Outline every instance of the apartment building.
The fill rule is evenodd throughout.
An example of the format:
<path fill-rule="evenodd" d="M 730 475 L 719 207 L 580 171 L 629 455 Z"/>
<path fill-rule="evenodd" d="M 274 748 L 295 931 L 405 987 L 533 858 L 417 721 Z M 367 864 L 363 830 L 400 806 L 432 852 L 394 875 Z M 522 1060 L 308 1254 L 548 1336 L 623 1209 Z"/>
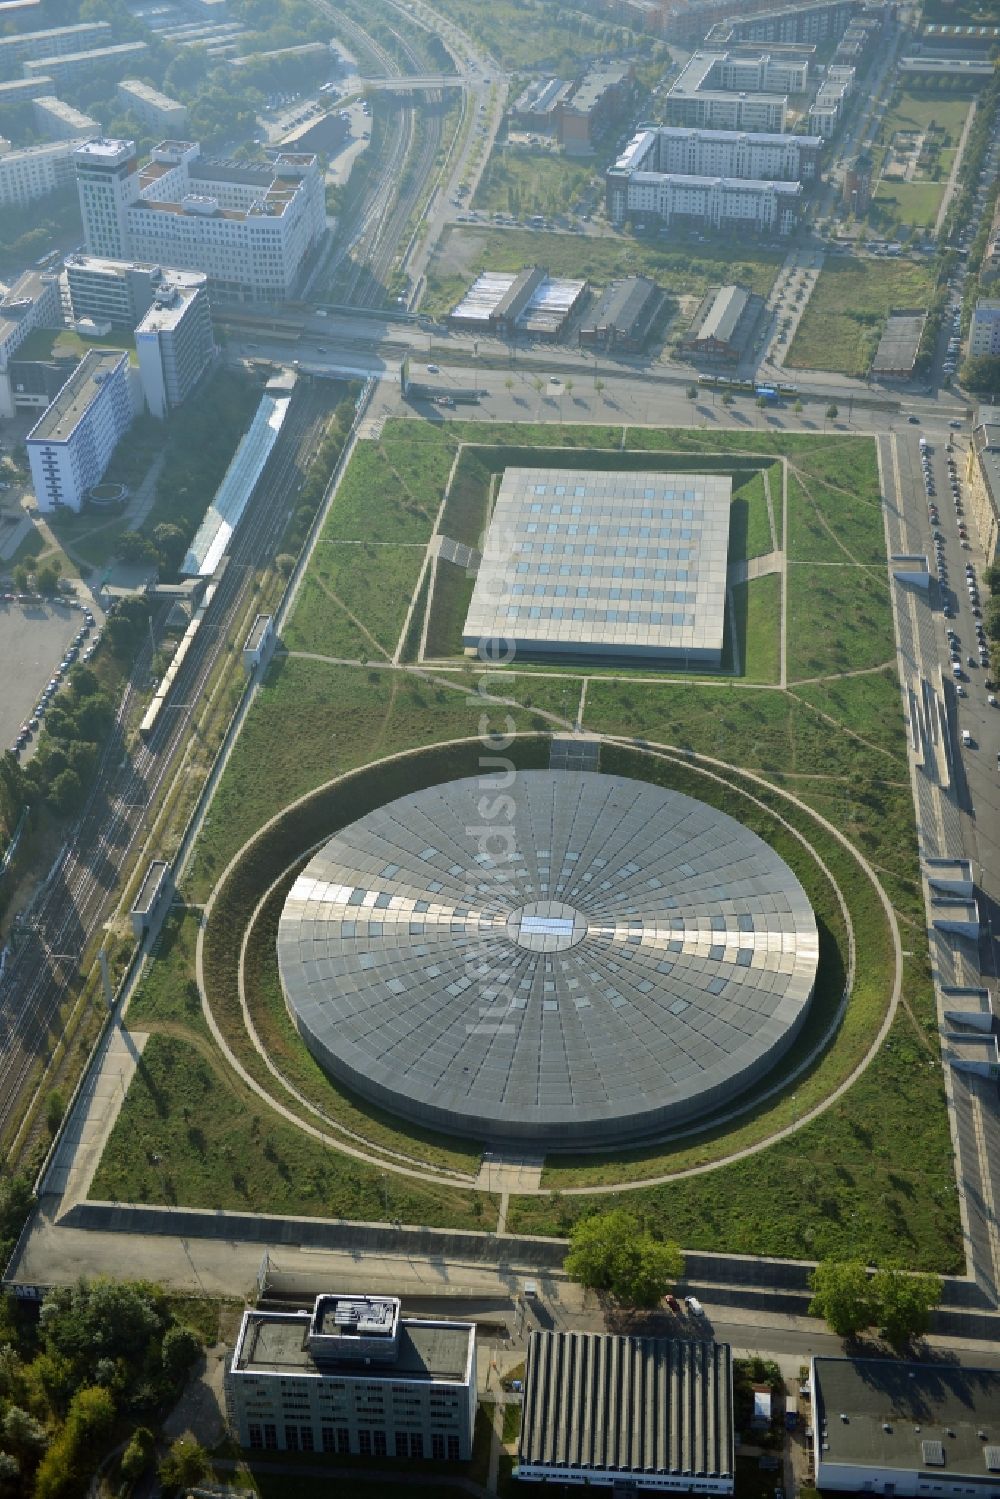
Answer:
<path fill-rule="evenodd" d="M 58 277 L 33 270 L 23 273 L 0 303 L 0 417 L 12 417 L 20 403 L 11 365 L 28 334 L 35 328 L 58 328 L 62 322 Z"/>
<path fill-rule="evenodd" d="M 119 99 L 126 109 L 137 116 L 152 130 L 165 136 L 175 137 L 185 130 L 187 122 L 187 106 L 139 79 L 127 78 L 118 83 L 116 91 Z"/>
<path fill-rule="evenodd" d="M 1000 556 L 1000 422 L 996 418 L 996 408 L 983 406 L 978 412 L 974 422 L 966 473 L 971 511 L 988 564 L 994 563 Z"/>
<path fill-rule="evenodd" d="M 73 82 L 97 68 L 119 67 L 123 72 L 144 58 L 149 49 L 145 41 L 135 41 L 72 53 L 68 53 L 26 61 L 21 65 L 25 78 L 46 74 L 56 82 Z"/>
<path fill-rule="evenodd" d="M 691 57 L 670 89 L 665 102 L 665 122 L 670 125 L 762 132 L 784 132 L 787 115 L 787 93 L 803 91 L 807 84 L 809 63 L 761 54 L 756 57 L 738 56 L 725 52 L 698 51 Z"/>
<path fill-rule="evenodd" d="M 128 354 L 122 350 L 94 349 L 86 354 L 26 439 L 33 485 L 40 510 L 47 513 L 62 507 L 79 512 L 88 489 L 99 482 L 118 443 L 132 422 L 133 411 L 128 374 Z"/>
<path fill-rule="evenodd" d="M 224 1385 L 229 1422 L 240 1446 L 251 1449 L 317 1452 L 389 1458 L 465 1461 L 471 1456 L 476 1405 L 475 1327 L 470 1323 L 402 1318 L 397 1297 L 325 1294 L 317 1297 L 311 1312 L 245 1311 Z"/>
<path fill-rule="evenodd" d="M 23 206 L 47 195 L 66 183 L 72 181 L 74 152 L 82 142 L 77 137 L 0 153 L 0 206 L 14 205 Z"/>
<path fill-rule="evenodd" d="M 1000 356 L 1000 300 L 989 298 L 982 298 L 977 301 L 971 317 L 968 348 L 970 357 L 977 357 L 981 356 L 994 357 Z"/>
<path fill-rule="evenodd" d="M 324 185 L 314 154 L 283 152 L 265 167 L 205 159 L 197 143 L 164 140 L 139 169 L 133 141 L 90 141 L 75 154 L 86 245 L 90 254 L 205 271 L 213 297 L 231 301 L 280 301 L 293 295 L 307 257 L 326 229 Z"/>
<path fill-rule="evenodd" d="M 832 37 L 839 37 L 862 8 L 861 0 L 821 0 L 815 4 L 782 6 L 752 14 L 730 17 L 716 24 L 708 39 L 714 44 L 726 45 L 736 41 L 770 43 L 821 43 Z"/>
<path fill-rule="evenodd" d="M 798 221 L 803 190 L 801 183 L 713 177 L 687 174 L 640 172 L 631 173 L 623 192 L 615 197 L 614 209 L 620 216 L 616 222 L 628 218 L 641 221 L 658 220 L 665 226 L 679 220 L 714 230 L 742 228 L 759 234 L 784 236 L 792 232 Z"/>
<path fill-rule="evenodd" d="M 212 359 L 214 344 L 206 277 L 198 272 L 166 271 L 154 294 L 153 302 L 135 329 L 135 336 L 141 388 L 150 414 L 161 419 L 187 399 Z"/>
<path fill-rule="evenodd" d="M 56 56 L 110 43 L 113 29 L 107 21 L 96 21 L 14 34 L 0 38 L 0 77 L 12 78 L 25 61 L 39 58 Z"/>
<path fill-rule="evenodd" d="M 812 181 L 818 177 L 822 137 L 703 129 L 675 126 L 640 129 L 605 174 L 609 217 L 620 223 L 625 216 L 628 182 L 635 173 L 659 173 L 779 181 Z"/>
<path fill-rule="evenodd" d="M 100 125 L 98 121 L 53 95 L 44 95 L 33 100 L 33 112 L 37 128 L 53 141 L 72 139 L 78 141 L 100 133 Z"/>

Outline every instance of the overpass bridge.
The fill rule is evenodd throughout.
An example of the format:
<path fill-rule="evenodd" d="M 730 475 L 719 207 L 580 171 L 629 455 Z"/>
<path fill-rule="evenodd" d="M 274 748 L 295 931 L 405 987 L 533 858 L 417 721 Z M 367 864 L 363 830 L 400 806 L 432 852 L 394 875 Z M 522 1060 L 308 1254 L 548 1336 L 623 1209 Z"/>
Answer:
<path fill-rule="evenodd" d="M 361 78 L 362 91 L 393 91 L 397 92 L 468 87 L 469 80 L 466 74 L 449 74 L 445 75 L 412 75 L 396 77 L 370 78 Z"/>

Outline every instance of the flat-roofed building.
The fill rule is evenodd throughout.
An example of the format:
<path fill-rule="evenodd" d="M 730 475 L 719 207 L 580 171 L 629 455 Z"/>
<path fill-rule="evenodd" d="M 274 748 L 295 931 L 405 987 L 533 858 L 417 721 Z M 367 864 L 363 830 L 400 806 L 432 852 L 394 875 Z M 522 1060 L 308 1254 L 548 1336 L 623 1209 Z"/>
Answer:
<path fill-rule="evenodd" d="M 25 77 L 47 74 L 57 82 L 71 82 L 98 69 L 118 69 L 124 72 L 145 57 L 148 52 L 148 44 L 141 40 L 82 51 L 44 57 L 24 62 L 22 68 Z"/>
<path fill-rule="evenodd" d="M 1000 299 L 990 298 L 980 298 L 975 304 L 970 323 L 968 350 L 970 357 L 997 357 L 1000 353 Z"/>
<path fill-rule="evenodd" d="M 208 277 L 212 296 L 231 301 L 280 301 L 294 294 L 307 258 L 327 227 L 323 181 L 314 153 L 283 151 L 263 166 L 204 158 L 198 143 L 170 140 L 161 142 L 140 169 L 132 140 L 90 141 L 77 152 L 76 163 L 85 236 L 90 254 L 203 271 Z"/>
<path fill-rule="evenodd" d="M 89 350 L 26 439 L 35 493 L 40 510 L 47 513 L 62 507 L 79 512 L 87 490 L 101 480 L 116 446 L 131 424 L 133 412 L 128 373 L 128 354 L 120 350 Z"/>
<path fill-rule="evenodd" d="M 476 1337 L 474 1324 L 452 1320 L 403 1318 L 396 1297 L 328 1294 L 317 1297 L 311 1312 L 245 1311 L 224 1383 L 229 1421 L 240 1446 L 254 1450 L 302 1451 L 364 1457 L 466 1461 L 471 1457 L 476 1406 Z"/>
<path fill-rule="evenodd" d="M 599 347 L 609 351 L 638 352 L 643 348 L 663 308 L 664 294 L 658 286 L 646 277 L 630 276 L 613 283 L 605 289 L 595 306 L 584 315 L 579 334 L 581 346 Z"/>
<path fill-rule="evenodd" d="M 994 407 L 981 407 L 974 422 L 966 470 L 970 506 L 980 541 L 989 564 L 1000 559 L 1000 419 Z"/>
<path fill-rule="evenodd" d="M 54 89 L 54 80 L 49 76 L 43 75 L 38 77 L 13 79 L 0 82 L 0 106 L 28 102 L 44 95 L 51 95 Z"/>
<path fill-rule="evenodd" d="M 62 323 L 58 276 L 33 270 L 24 273 L 14 284 L 0 303 L 0 417 L 12 417 L 19 403 L 17 385 L 12 374 L 11 365 L 28 334 L 35 328 L 59 328 Z M 35 405 L 33 398 L 28 404 Z"/>
<path fill-rule="evenodd" d="M 879 376 L 905 378 L 911 375 L 915 366 L 927 317 L 927 310 L 916 308 L 891 309 L 872 362 L 872 373 Z"/>
<path fill-rule="evenodd" d="M 53 95 L 44 95 L 33 100 L 33 112 L 37 126 L 51 141 L 71 139 L 75 141 L 100 133 L 100 125 L 98 121 Z"/>
<path fill-rule="evenodd" d="M 80 253 L 68 256 L 64 262 L 71 308 L 74 319 L 88 318 L 133 330 L 151 305 L 164 274 L 161 266 Z"/>
<path fill-rule="evenodd" d="M 118 82 L 116 91 L 119 99 L 126 109 L 137 116 L 151 129 L 164 135 L 177 137 L 185 130 L 187 122 L 187 106 L 139 79 L 127 78 Z"/>
<path fill-rule="evenodd" d="M 735 1473 L 732 1358 L 730 1346 L 713 1342 L 575 1332 L 533 1331 L 529 1338 L 520 1436 L 514 1477 L 523 1482 L 553 1482 L 657 1492 L 733 1494 Z"/>
<path fill-rule="evenodd" d="M 741 16 L 733 16 L 715 26 L 710 39 L 713 44 L 727 45 L 735 41 L 770 43 L 818 43 L 841 34 L 862 6 L 862 0 L 821 0 L 815 4 L 781 6 Z"/>
<path fill-rule="evenodd" d="M 798 222 L 803 191 L 801 183 L 637 171 L 630 175 L 623 201 L 616 198 L 616 209 L 623 217 L 644 221 L 659 220 L 666 226 L 678 219 L 716 230 L 747 230 L 758 233 L 783 236 L 792 233 Z"/>
<path fill-rule="evenodd" d="M 691 355 L 715 362 L 736 363 L 748 349 L 764 307 L 764 299 L 743 286 L 727 285 L 708 293 L 701 303 L 689 329 L 682 341 L 682 348 Z"/>
<path fill-rule="evenodd" d="M 844 1491 L 894 1495 L 907 1499 L 927 1497 L 1000 1499 L 1000 1370 L 962 1366 L 870 1359 L 815 1357 L 811 1363 L 813 1414 L 811 1439 L 815 1455 L 816 1485 L 821 1492 Z"/>
<path fill-rule="evenodd" d="M 808 85 L 809 61 L 765 52 L 746 54 L 740 49 L 725 51 L 700 50 L 693 54 L 673 84 L 666 98 L 665 122 L 670 125 L 704 126 L 725 129 L 780 132 L 785 128 L 788 93 L 802 93 Z"/>
<path fill-rule="evenodd" d="M 165 273 L 154 293 L 152 304 L 134 330 L 141 386 L 150 414 L 161 419 L 186 400 L 210 363 L 215 351 L 206 277 L 198 272 L 169 270 Z"/>
<path fill-rule="evenodd" d="M 635 173 L 667 174 L 765 181 L 809 182 L 818 178 L 822 139 L 820 135 L 722 130 L 682 126 L 664 126 L 639 129 L 606 172 L 606 194 L 608 213 L 613 222 L 621 222 L 628 212 L 628 185 Z"/>
<path fill-rule="evenodd" d="M 507 468 L 502 479 L 463 634 L 465 648 L 482 650 L 482 642 L 514 642 L 519 653 L 655 658 L 718 664 L 722 654 L 731 481 L 730 476 L 538 468 Z"/>
<path fill-rule="evenodd" d="M 107 21 L 96 21 L 14 34 L 0 38 L 0 76 L 11 77 L 22 64 L 28 60 L 77 52 L 89 46 L 98 46 L 103 42 L 111 42 L 113 28 Z"/>
<path fill-rule="evenodd" d="M 511 122 L 518 128 L 543 134 L 555 134 L 561 105 L 573 90 L 572 81 L 551 77 L 533 80 L 527 85 L 512 105 L 510 113 Z"/>
<path fill-rule="evenodd" d="M 631 106 L 635 95 L 634 70 L 630 64 L 612 64 L 591 70 L 582 76 L 569 95 L 563 98 L 557 109 L 558 138 L 567 154 L 589 154 L 596 144 L 623 116 Z"/>
<path fill-rule="evenodd" d="M 80 138 L 55 141 L 0 153 L 0 206 L 9 205 L 24 206 L 46 196 L 72 180 L 74 153 L 81 143 Z"/>

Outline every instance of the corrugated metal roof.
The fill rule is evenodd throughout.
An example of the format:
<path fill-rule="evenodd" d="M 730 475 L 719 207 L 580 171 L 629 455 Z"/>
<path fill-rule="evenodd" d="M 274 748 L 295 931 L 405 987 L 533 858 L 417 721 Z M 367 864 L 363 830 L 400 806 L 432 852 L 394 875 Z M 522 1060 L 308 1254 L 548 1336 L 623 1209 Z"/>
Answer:
<path fill-rule="evenodd" d="M 668 1473 L 703 1478 L 731 1479 L 734 1471 L 731 1350 L 728 1345 L 709 1342 L 548 1331 L 531 1333 L 518 1460 L 521 1468 L 587 1469 L 628 1473 Z"/>

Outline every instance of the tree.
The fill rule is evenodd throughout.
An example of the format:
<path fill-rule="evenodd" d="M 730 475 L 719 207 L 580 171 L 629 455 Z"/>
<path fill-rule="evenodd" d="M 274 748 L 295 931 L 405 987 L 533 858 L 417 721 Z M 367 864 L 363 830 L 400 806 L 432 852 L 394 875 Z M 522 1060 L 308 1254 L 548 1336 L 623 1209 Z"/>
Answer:
<path fill-rule="evenodd" d="M 151 1464 L 155 1451 L 155 1440 L 152 1432 L 147 1427 L 138 1427 L 134 1432 L 122 1455 L 120 1470 L 122 1478 L 132 1484 L 139 1479 Z"/>
<path fill-rule="evenodd" d="M 796 399 L 793 405 L 793 411 L 797 414 L 801 414 L 803 410 L 803 405 L 800 399 Z"/>
<path fill-rule="evenodd" d="M 165 1334 L 162 1347 L 162 1359 L 164 1371 L 173 1382 L 181 1379 L 200 1355 L 202 1345 L 198 1335 L 190 1327 L 183 1325 L 174 1325 Z"/>
<path fill-rule="evenodd" d="M 871 1286 L 876 1309 L 876 1321 L 880 1332 L 895 1347 L 900 1347 L 927 1331 L 931 1309 L 940 1301 L 943 1287 L 940 1277 L 930 1273 L 910 1274 L 895 1266 L 887 1266 L 876 1271 Z"/>
<path fill-rule="evenodd" d="M 35 1499 L 68 1499 L 82 1490 L 97 1464 L 103 1445 L 109 1436 L 115 1419 L 115 1402 L 108 1390 L 85 1386 L 73 1396 L 67 1414 L 66 1421 L 49 1446 L 36 1472 L 34 1492 Z"/>
<path fill-rule="evenodd" d="M 165 571 L 176 572 L 184 558 L 187 546 L 187 540 L 184 532 L 177 525 L 170 523 L 162 523 L 153 528 L 153 541 L 159 554 L 162 567 Z"/>
<path fill-rule="evenodd" d="M 14 590 L 18 592 L 27 592 L 29 585 L 29 573 L 27 567 L 22 563 L 15 566 L 12 573 Z"/>
<path fill-rule="evenodd" d="M 139 532 L 131 529 L 122 533 L 118 540 L 116 551 L 119 559 L 126 564 L 137 565 L 157 559 L 158 555 L 156 549 L 150 541 Z"/>
<path fill-rule="evenodd" d="M 810 1278 L 810 1284 L 813 1294 L 809 1307 L 809 1314 L 824 1319 L 833 1332 L 846 1337 L 852 1336 L 872 1323 L 874 1316 L 873 1296 L 866 1268 L 860 1261 L 826 1261 L 817 1265 Z"/>
<path fill-rule="evenodd" d="M 77 773 L 67 767 L 55 777 L 48 788 L 48 800 L 57 814 L 61 816 L 69 816 L 81 806 L 83 798 L 83 786 Z"/>
<path fill-rule="evenodd" d="M 734 396 L 728 391 L 722 395 L 722 403 L 724 407 L 729 408 L 734 404 Z"/>
<path fill-rule="evenodd" d="M 689 400 L 694 401 L 697 396 L 697 387 L 693 384 L 689 384 L 686 388 L 686 395 Z"/>
<path fill-rule="evenodd" d="M 825 414 L 826 419 L 833 421 L 836 420 L 839 414 L 839 409 L 836 403 L 832 402 L 826 407 Z"/>
<path fill-rule="evenodd" d="M 988 601 L 985 612 L 985 627 L 987 635 L 994 641 L 1000 640 L 1000 598 L 994 597 Z"/>
<path fill-rule="evenodd" d="M 61 1092 L 57 1088 L 48 1095 L 46 1105 L 46 1125 L 50 1135 L 54 1136 L 58 1130 L 64 1116 L 66 1107 L 65 1100 Z"/>
<path fill-rule="evenodd" d="M 208 1455 L 198 1442 L 190 1437 L 182 1437 L 174 1441 L 166 1458 L 159 1464 L 158 1473 L 161 1482 L 165 1487 L 183 1489 L 194 1485 L 207 1475 L 209 1467 Z"/>
<path fill-rule="evenodd" d="M 39 567 L 35 574 L 35 580 L 36 590 L 43 595 L 50 596 L 57 592 L 59 576 L 59 565 L 57 559 L 53 559 Z"/>
<path fill-rule="evenodd" d="M 132 655 L 136 645 L 136 632 L 130 621 L 122 614 L 116 614 L 107 619 L 104 629 L 104 635 L 111 653 L 120 659 L 126 659 Z"/>
<path fill-rule="evenodd" d="M 767 402 L 766 398 L 762 395 L 759 395 L 756 399 L 756 405 L 758 409 L 763 410 L 766 408 Z"/>
<path fill-rule="evenodd" d="M 28 1456 L 42 1452 L 47 1443 L 47 1434 L 41 1423 L 27 1411 L 16 1405 L 11 1405 L 4 1416 L 2 1424 L 2 1439 L 6 1448 L 22 1456 Z"/>
<path fill-rule="evenodd" d="M 570 1250 L 564 1262 L 565 1272 L 585 1286 L 609 1292 L 617 1301 L 636 1306 L 655 1305 L 683 1273 L 683 1255 L 677 1245 L 657 1239 L 623 1208 L 608 1213 L 592 1215 L 575 1224 L 570 1237 Z"/>
<path fill-rule="evenodd" d="M 152 1288 L 142 1283 L 117 1282 L 101 1279 L 90 1281 L 81 1279 L 74 1287 L 59 1287 L 47 1295 L 41 1308 L 40 1321 L 45 1351 L 66 1358 L 80 1380 L 93 1381 L 97 1364 L 102 1358 L 143 1360 L 152 1343 L 162 1334 L 163 1322 Z"/>

